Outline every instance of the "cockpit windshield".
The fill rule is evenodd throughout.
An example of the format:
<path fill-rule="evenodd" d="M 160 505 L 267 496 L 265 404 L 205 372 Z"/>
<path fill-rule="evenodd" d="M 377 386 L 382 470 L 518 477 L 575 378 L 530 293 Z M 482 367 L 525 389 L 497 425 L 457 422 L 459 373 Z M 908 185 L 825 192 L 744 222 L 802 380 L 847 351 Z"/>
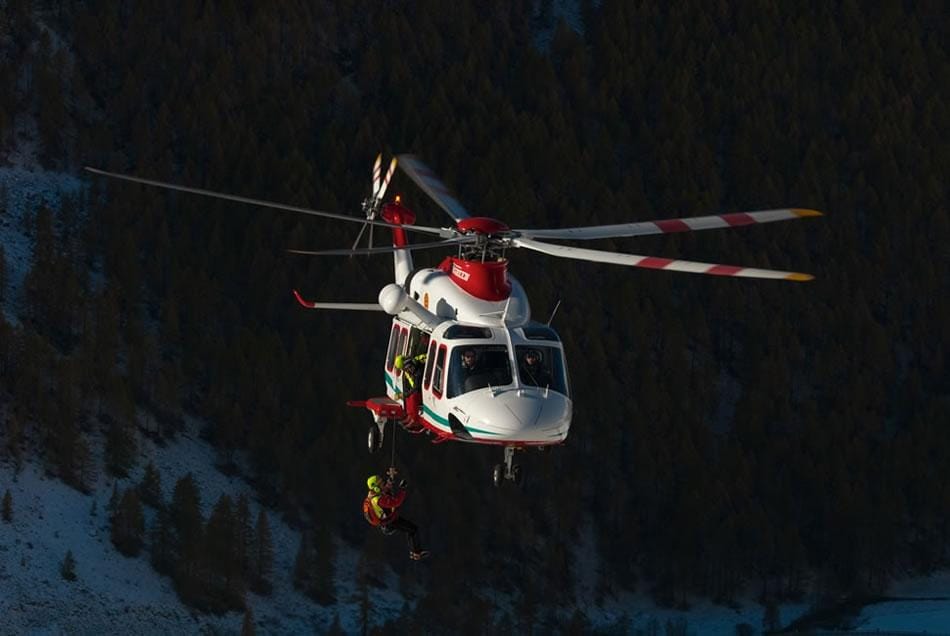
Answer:
<path fill-rule="evenodd" d="M 569 395 L 567 387 L 566 375 L 561 351 L 558 347 L 535 345 L 516 345 L 516 357 L 518 364 L 519 377 L 521 384 L 528 386 L 535 386 L 552 390 L 565 395 Z"/>
<path fill-rule="evenodd" d="M 456 347 L 452 350 L 446 391 L 449 399 L 471 391 L 491 386 L 506 386 L 513 383 L 512 373 L 508 349 L 506 345 L 499 344 L 495 345 L 464 345 Z"/>

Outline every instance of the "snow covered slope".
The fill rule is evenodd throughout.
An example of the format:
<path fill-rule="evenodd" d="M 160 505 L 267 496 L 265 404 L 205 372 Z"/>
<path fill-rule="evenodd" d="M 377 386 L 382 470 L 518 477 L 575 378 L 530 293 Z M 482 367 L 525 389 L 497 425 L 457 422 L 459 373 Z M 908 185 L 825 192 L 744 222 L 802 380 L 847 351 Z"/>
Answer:
<path fill-rule="evenodd" d="M 110 543 L 106 508 L 112 487 L 110 479 L 101 475 L 93 495 L 83 495 L 54 478 L 45 477 L 35 463 L 29 462 L 17 476 L 10 462 L 0 464 L 0 494 L 9 487 L 13 498 L 14 516 L 13 524 L 0 523 L 0 634 L 15 633 L 125 634 L 194 633 L 210 627 L 232 633 L 239 632 L 243 615 L 235 613 L 219 617 L 194 613 L 179 601 L 170 580 L 152 570 L 145 553 L 136 558 L 123 557 Z M 293 589 L 291 575 L 301 533 L 288 527 L 277 514 L 267 510 L 275 550 L 273 592 L 269 597 L 247 594 L 259 629 L 266 633 L 312 633 L 325 631 L 338 613 L 344 630 L 358 632 L 359 602 L 354 578 L 357 555 L 346 546 L 337 546 L 337 606 L 324 609 Z M 139 481 L 144 466 L 150 458 L 161 472 L 164 495 L 169 498 L 176 479 L 191 471 L 200 487 L 205 517 L 221 494 L 227 493 L 234 498 L 246 491 L 251 497 L 253 515 L 259 508 L 249 488 L 238 478 L 224 476 L 214 468 L 214 449 L 188 433 L 162 448 L 143 438 L 140 465 L 130 479 L 119 482 L 120 490 Z M 370 589 L 375 623 L 397 615 L 403 604 L 402 597 L 393 591 Z M 69 583 L 61 578 L 58 567 L 68 549 L 75 555 L 77 580 Z M 94 501 L 97 513 L 90 515 Z"/>

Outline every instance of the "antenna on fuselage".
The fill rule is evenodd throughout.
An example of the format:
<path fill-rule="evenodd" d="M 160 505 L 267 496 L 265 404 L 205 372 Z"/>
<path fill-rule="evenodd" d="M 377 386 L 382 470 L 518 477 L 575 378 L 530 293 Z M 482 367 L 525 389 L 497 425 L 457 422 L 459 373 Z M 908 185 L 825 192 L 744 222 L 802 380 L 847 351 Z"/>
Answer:
<path fill-rule="evenodd" d="M 550 327 L 553 320 L 558 310 L 561 303 L 561 299 L 558 299 L 558 300 L 546 324 Z"/>

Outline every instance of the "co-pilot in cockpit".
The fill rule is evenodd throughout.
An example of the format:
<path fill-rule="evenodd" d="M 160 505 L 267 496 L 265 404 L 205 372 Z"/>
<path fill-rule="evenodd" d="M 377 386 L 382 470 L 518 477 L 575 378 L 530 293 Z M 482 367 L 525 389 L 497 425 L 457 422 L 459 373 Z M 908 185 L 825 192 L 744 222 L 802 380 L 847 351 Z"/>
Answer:
<path fill-rule="evenodd" d="M 461 326 L 453 326 L 444 334 L 447 339 L 477 339 L 495 341 L 486 344 L 467 342 L 458 344 L 449 351 L 446 397 L 451 399 L 485 387 L 506 388 L 516 383 L 521 387 L 536 387 L 557 392 L 567 396 L 568 390 L 563 355 L 556 332 L 544 326 L 536 325 L 511 330 L 507 336 L 501 329 Z M 512 360 L 517 366 L 517 377 L 513 376 Z M 508 344 L 509 340 L 514 347 L 513 356 Z"/>

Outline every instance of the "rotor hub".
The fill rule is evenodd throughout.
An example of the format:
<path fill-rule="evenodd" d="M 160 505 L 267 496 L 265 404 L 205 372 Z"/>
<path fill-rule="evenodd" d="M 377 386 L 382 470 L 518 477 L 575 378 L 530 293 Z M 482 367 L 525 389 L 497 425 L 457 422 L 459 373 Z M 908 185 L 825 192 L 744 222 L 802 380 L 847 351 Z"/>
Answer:
<path fill-rule="evenodd" d="M 467 217 L 456 222 L 456 229 L 463 234 L 478 234 L 488 236 L 494 236 L 505 235 L 511 232 L 511 228 L 499 220 L 487 217 Z"/>

